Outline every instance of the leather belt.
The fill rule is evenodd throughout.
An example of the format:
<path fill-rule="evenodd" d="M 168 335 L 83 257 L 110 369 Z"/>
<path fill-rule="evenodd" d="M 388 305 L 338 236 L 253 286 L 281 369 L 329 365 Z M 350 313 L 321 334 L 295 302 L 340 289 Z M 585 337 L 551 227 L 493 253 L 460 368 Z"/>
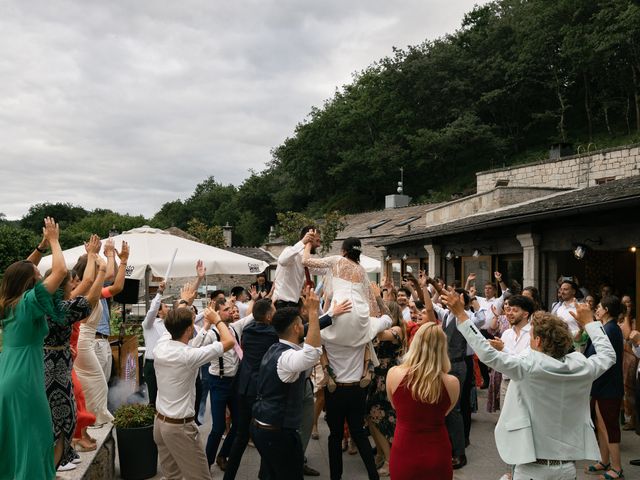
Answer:
<path fill-rule="evenodd" d="M 575 463 L 575 461 L 571 460 L 559 460 L 541 459 L 537 459 L 536 461 L 531 463 L 540 465 L 553 466 L 557 466 L 569 463 Z"/>
<path fill-rule="evenodd" d="M 342 383 L 336 382 L 336 386 L 341 387 L 349 387 L 360 386 L 360 382 L 356 382 Z"/>
<path fill-rule="evenodd" d="M 158 419 L 166 423 L 175 424 L 186 424 L 191 422 L 194 421 L 195 417 L 194 416 L 188 417 L 181 419 L 175 419 L 167 417 L 158 412 L 156 415 Z"/>
<path fill-rule="evenodd" d="M 253 423 L 257 428 L 270 431 L 280 431 L 281 429 L 280 427 L 272 425 L 264 424 L 261 423 L 254 419 L 253 418 Z"/>
<path fill-rule="evenodd" d="M 109 338 L 109 336 L 98 332 L 95 333 L 95 338 L 98 339 L 104 339 L 108 340 Z"/>

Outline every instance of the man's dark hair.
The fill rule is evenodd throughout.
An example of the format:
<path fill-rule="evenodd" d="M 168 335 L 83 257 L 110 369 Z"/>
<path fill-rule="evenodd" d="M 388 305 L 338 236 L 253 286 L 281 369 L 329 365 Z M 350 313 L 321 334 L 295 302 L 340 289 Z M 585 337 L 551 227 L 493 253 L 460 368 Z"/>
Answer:
<path fill-rule="evenodd" d="M 360 256 L 362 252 L 362 245 L 360 239 L 353 237 L 349 237 L 344 240 L 341 248 L 346 252 L 345 257 L 357 263 L 361 262 L 360 261 Z"/>
<path fill-rule="evenodd" d="M 224 290 L 217 289 L 219 290 L 217 290 L 212 291 L 209 295 L 210 299 L 212 299 L 212 300 L 220 294 L 225 295 L 225 294 Z"/>
<path fill-rule="evenodd" d="M 599 304 L 615 319 L 617 319 L 622 311 L 622 305 L 620 300 L 617 296 L 613 295 L 609 295 L 602 298 Z"/>
<path fill-rule="evenodd" d="M 298 309 L 293 307 L 285 307 L 276 311 L 272 319 L 271 323 L 278 335 L 282 335 L 295 321 L 300 315 Z"/>
<path fill-rule="evenodd" d="M 170 310 L 164 322 L 164 325 L 171 335 L 173 340 L 177 340 L 184 334 L 188 327 L 192 325 L 193 321 L 192 313 L 191 309 L 184 307 L 174 309 Z"/>
<path fill-rule="evenodd" d="M 420 300 L 415 300 L 414 303 L 417 310 L 420 311 L 425 308 L 425 307 L 424 303 Z"/>
<path fill-rule="evenodd" d="M 463 296 L 464 302 L 464 306 L 465 308 L 469 308 L 470 302 L 470 297 L 468 293 L 465 289 L 461 288 L 455 288 L 455 292 L 458 294 L 462 294 Z"/>
<path fill-rule="evenodd" d="M 254 317 L 255 321 L 262 322 L 266 321 L 266 317 L 272 308 L 272 303 L 270 299 L 258 299 L 254 304 L 253 308 L 252 313 Z"/>
<path fill-rule="evenodd" d="M 561 287 L 563 284 L 567 284 L 571 286 L 571 287 L 574 291 L 574 293 L 576 293 L 580 290 L 579 289 L 577 285 L 574 281 L 567 280 L 563 280 L 560 285 Z"/>
<path fill-rule="evenodd" d="M 214 309 L 216 312 L 220 310 L 221 307 L 227 303 L 226 299 L 220 298 L 218 299 L 216 299 L 215 302 Z"/>
<path fill-rule="evenodd" d="M 316 230 L 319 234 L 319 229 L 314 225 L 307 225 L 302 228 L 300 232 L 300 236 L 299 239 L 302 240 L 306 234 L 308 232 L 311 230 Z"/>
<path fill-rule="evenodd" d="M 403 292 L 406 294 L 407 298 L 411 298 L 411 292 L 408 288 L 404 287 L 401 287 L 397 289 L 397 292 Z"/>
<path fill-rule="evenodd" d="M 528 286 L 523 288 L 523 292 L 526 291 L 530 292 L 530 293 L 533 298 L 533 300 L 536 311 L 542 309 L 542 300 L 539 291 L 536 287 L 532 286 Z"/>
<path fill-rule="evenodd" d="M 521 295 L 513 295 L 509 297 L 509 306 L 518 307 L 525 311 L 531 316 L 536 310 L 534 302 L 529 298 L 525 296 Z"/>
<path fill-rule="evenodd" d="M 239 296 L 245 291 L 245 288 L 241 286 L 234 286 L 231 290 L 231 295 L 234 296 L 238 297 Z"/>

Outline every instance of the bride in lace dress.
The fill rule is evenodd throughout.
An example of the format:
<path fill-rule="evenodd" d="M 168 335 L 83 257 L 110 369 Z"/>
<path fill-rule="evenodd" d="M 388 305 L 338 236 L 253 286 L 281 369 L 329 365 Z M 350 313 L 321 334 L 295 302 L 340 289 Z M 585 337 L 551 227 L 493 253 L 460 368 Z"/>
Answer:
<path fill-rule="evenodd" d="M 303 259 L 303 265 L 308 268 L 327 269 L 327 277 L 325 283 L 325 290 L 333 301 L 341 302 L 348 299 L 352 305 L 351 311 L 343 314 L 331 325 L 320 332 L 324 343 L 331 343 L 339 345 L 357 347 L 369 343 L 376 334 L 369 320 L 370 317 L 379 317 L 381 312 L 365 271 L 359 262 L 362 249 L 360 240 L 354 237 L 349 237 L 342 244 L 342 255 L 336 255 L 323 258 L 311 258 L 310 242 L 306 244 Z"/>

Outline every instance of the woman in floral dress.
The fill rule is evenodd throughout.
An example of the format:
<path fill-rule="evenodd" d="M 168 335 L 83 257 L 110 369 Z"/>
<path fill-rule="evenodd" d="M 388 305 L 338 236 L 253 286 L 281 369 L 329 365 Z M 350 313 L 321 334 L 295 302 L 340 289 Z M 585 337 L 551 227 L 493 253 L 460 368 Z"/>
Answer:
<path fill-rule="evenodd" d="M 367 409 L 369 413 L 369 429 L 377 448 L 376 464 L 379 468 L 378 473 L 382 476 L 389 476 L 389 468 L 390 450 L 395 428 L 395 412 L 387 396 L 386 379 L 388 370 L 399 364 L 400 358 L 406 349 L 406 331 L 400 306 L 395 302 L 389 302 L 388 306 L 393 322 L 391 327 L 378 335 L 378 342 L 375 348 L 380 365 L 374 369 L 374 378 L 370 387 L 367 403 Z"/>

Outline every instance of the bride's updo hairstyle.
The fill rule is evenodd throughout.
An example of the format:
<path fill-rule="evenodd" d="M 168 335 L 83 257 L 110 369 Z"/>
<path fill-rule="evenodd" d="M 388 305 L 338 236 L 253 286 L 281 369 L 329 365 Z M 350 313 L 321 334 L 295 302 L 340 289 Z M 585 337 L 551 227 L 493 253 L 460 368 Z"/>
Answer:
<path fill-rule="evenodd" d="M 360 261 L 360 257 L 362 250 L 361 242 L 358 238 L 354 237 L 349 237 L 343 241 L 342 248 L 347 258 L 357 263 L 361 262 Z"/>

